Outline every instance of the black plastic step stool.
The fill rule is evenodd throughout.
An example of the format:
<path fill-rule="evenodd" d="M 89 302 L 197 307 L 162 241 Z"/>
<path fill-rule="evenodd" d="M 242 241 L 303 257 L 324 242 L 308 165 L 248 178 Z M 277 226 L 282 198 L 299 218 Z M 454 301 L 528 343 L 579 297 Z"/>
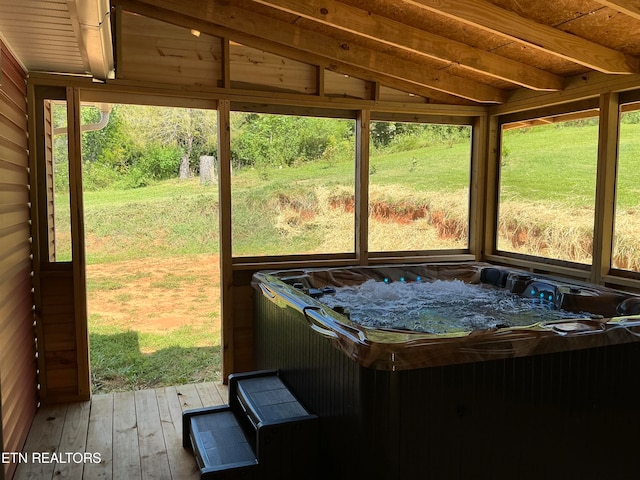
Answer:
<path fill-rule="evenodd" d="M 206 480 L 258 479 L 281 480 L 314 478 L 317 444 L 317 416 L 309 413 L 292 394 L 274 370 L 229 375 L 229 405 L 183 411 L 183 447 L 192 449 L 201 472 L 201 479 Z"/>

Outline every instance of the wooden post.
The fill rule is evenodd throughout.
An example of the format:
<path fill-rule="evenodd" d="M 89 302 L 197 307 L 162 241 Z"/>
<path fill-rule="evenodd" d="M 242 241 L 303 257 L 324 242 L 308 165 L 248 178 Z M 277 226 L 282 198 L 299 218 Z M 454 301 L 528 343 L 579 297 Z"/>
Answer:
<path fill-rule="evenodd" d="M 70 87 L 66 88 L 67 100 L 68 152 L 69 164 L 69 174 L 72 257 L 74 296 L 74 307 L 77 357 L 78 389 L 78 399 L 89 399 L 91 391 L 90 382 L 88 332 L 87 317 L 86 290 L 86 267 L 84 241 L 84 226 L 82 182 L 82 171 L 80 97 L 78 88 Z"/>
<path fill-rule="evenodd" d="M 221 99 L 218 104 L 218 157 L 219 223 L 220 247 L 220 266 L 221 278 L 220 283 L 221 303 L 222 339 L 222 355 L 223 363 L 222 370 L 223 378 L 225 382 L 229 374 L 234 372 L 234 334 L 233 293 L 232 235 L 231 206 L 231 161 L 230 138 L 230 101 Z"/>
<path fill-rule="evenodd" d="M 615 193 L 617 170 L 618 144 L 619 138 L 619 117 L 618 94 L 609 92 L 600 96 L 600 108 L 596 192 L 594 231 L 592 261 L 591 282 L 595 284 L 603 283 L 603 276 L 608 275 L 611 267 L 614 233 L 615 203 L 616 197 Z"/>
<path fill-rule="evenodd" d="M 485 221 L 486 212 L 484 207 L 487 203 L 486 175 L 487 169 L 487 160 L 489 156 L 488 146 L 490 142 L 487 116 L 475 117 L 472 129 L 471 164 L 470 189 L 469 193 L 468 246 L 470 253 L 474 255 L 476 261 L 481 261 L 485 250 L 484 244 L 488 233 L 495 236 L 495 232 L 485 232 L 487 229 L 492 230 Z"/>
<path fill-rule="evenodd" d="M 225 89 L 231 89 L 230 59 L 230 49 L 229 38 L 225 37 L 221 38 L 222 46 L 222 72 L 221 87 Z"/>
<path fill-rule="evenodd" d="M 483 232 L 478 231 L 478 235 L 483 234 L 482 251 L 471 252 L 476 254 L 476 259 L 486 260 L 488 255 L 495 255 L 497 247 L 498 227 L 498 221 L 499 183 L 502 136 L 501 126 L 497 116 L 490 116 L 486 128 L 487 141 L 486 142 L 485 188 L 482 197 L 483 205 L 477 205 L 477 208 L 483 208 L 484 214 L 482 219 L 476 219 L 477 222 L 481 221 L 484 224 L 479 229 Z"/>
<path fill-rule="evenodd" d="M 355 247 L 357 259 L 360 265 L 366 265 L 368 262 L 368 215 L 369 193 L 369 157 L 370 127 L 371 112 L 368 110 L 359 110 L 356 122 L 356 147 L 355 208 Z"/>

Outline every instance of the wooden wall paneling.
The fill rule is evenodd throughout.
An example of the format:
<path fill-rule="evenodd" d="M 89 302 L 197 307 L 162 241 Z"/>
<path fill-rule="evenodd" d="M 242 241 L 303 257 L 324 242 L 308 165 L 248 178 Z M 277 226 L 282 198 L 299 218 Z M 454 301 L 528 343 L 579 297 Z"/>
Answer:
<path fill-rule="evenodd" d="M 188 29 L 139 15 L 124 12 L 118 14 L 117 27 L 118 39 L 121 45 L 117 52 L 118 60 L 118 78 L 123 79 L 182 85 L 206 85 L 216 87 L 222 86 L 223 80 L 222 64 L 223 54 L 221 38 L 203 33 L 196 36 Z"/>
<path fill-rule="evenodd" d="M 26 76 L 19 64 L 9 53 L 0 39 L 0 163 L 0 333 L 0 435 L 1 451 L 20 451 L 25 440 L 37 406 L 37 387 L 32 305 L 33 301 L 31 275 L 32 271 L 29 212 L 29 172 Z M 0 478 L 11 478 L 16 464 L 6 463 L 0 467 Z"/>
<path fill-rule="evenodd" d="M 355 77 L 338 73 L 325 69 L 324 72 L 324 94 L 328 97 L 341 97 L 367 100 L 373 98 L 372 89 L 372 83 Z"/>
<path fill-rule="evenodd" d="M 592 274 L 591 281 L 596 284 L 601 283 L 604 276 L 608 275 L 611 268 L 614 232 L 616 179 L 617 173 L 619 135 L 619 111 L 618 94 L 610 92 L 600 95 L 600 107 L 597 172 L 593 249 L 592 256 Z"/>
<path fill-rule="evenodd" d="M 316 66 L 293 60 L 234 42 L 230 42 L 229 49 L 229 64 L 231 86 L 237 88 L 249 88 L 257 90 L 262 89 L 300 93 L 313 95 L 317 93 Z"/>
<path fill-rule="evenodd" d="M 387 102 L 412 103 L 428 103 L 428 100 L 424 97 L 417 95 L 398 90 L 381 85 L 379 88 L 379 100 Z"/>
<path fill-rule="evenodd" d="M 77 400 L 89 400 L 91 386 L 90 377 L 88 328 L 86 296 L 86 264 L 84 242 L 84 217 L 82 183 L 82 164 L 80 127 L 81 123 L 80 108 L 80 93 L 78 88 L 70 87 L 67 90 L 67 111 L 70 200 L 73 280 L 74 290 L 74 309 L 76 336 L 77 370 Z"/>
<path fill-rule="evenodd" d="M 230 137 L 230 101 L 221 99 L 218 104 L 218 155 L 219 161 L 218 178 L 219 200 L 220 268 L 221 276 L 220 283 L 221 305 L 223 378 L 225 382 L 229 374 L 235 372 L 235 359 L 234 354 L 235 350 L 233 301 L 234 297 L 233 282 L 231 195 L 231 160 Z"/>
<path fill-rule="evenodd" d="M 77 337 L 75 319 L 74 269 L 72 263 L 66 263 L 44 263 L 41 269 L 40 284 L 40 291 L 41 303 L 39 307 L 39 358 L 41 365 L 41 401 L 46 404 L 67 400 L 78 399 L 78 368 Z"/>
<path fill-rule="evenodd" d="M 234 279 L 233 292 L 233 312 L 234 324 L 233 328 L 234 348 L 234 371 L 239 372 L 250 371 L 253 367 L 253 287 L 245 282 L 239 284 Z"/>

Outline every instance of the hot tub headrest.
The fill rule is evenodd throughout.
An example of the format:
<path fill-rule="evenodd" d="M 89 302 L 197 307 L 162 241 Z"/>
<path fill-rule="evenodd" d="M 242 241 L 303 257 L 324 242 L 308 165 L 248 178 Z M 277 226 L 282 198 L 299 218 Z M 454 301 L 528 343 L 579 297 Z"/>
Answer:
<path fill-rule="evenodd" d="M 492 267 L 486 267 L 481 270 L 480 278 L 482 283 L 486 283 L 500 287 L 504 288 L 506 284 L 509 271 L 498 268 Z"/>
<path fill-rule="evenodd" d="M 640 315 L 640 298 L 636 297 L 629 297 L 618 304 L 616 310 L 619 315 Z"/>

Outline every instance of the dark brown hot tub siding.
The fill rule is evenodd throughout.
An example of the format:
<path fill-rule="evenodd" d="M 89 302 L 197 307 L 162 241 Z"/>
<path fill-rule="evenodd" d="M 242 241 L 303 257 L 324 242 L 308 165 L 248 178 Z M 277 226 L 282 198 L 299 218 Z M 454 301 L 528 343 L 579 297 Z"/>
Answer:
<path fill-rule="evenodd" d="M 640 441 L 640 418 L 636 401 L 640 392 L 640 344 L 636 343 L 525 357 L 393 372 L 364 368 L 350 359 L 329 340 L 311 331 L 302 314 L 290 307 L 280 308 L 259 293 L 255 298 L 255 359 L 257 368 L 278 368 L 285 381 L 306 406 L 321 417 L 319 478 L 354 479 L 492 479 L 640 479 L 640 464 L 636 459 Z"/>

